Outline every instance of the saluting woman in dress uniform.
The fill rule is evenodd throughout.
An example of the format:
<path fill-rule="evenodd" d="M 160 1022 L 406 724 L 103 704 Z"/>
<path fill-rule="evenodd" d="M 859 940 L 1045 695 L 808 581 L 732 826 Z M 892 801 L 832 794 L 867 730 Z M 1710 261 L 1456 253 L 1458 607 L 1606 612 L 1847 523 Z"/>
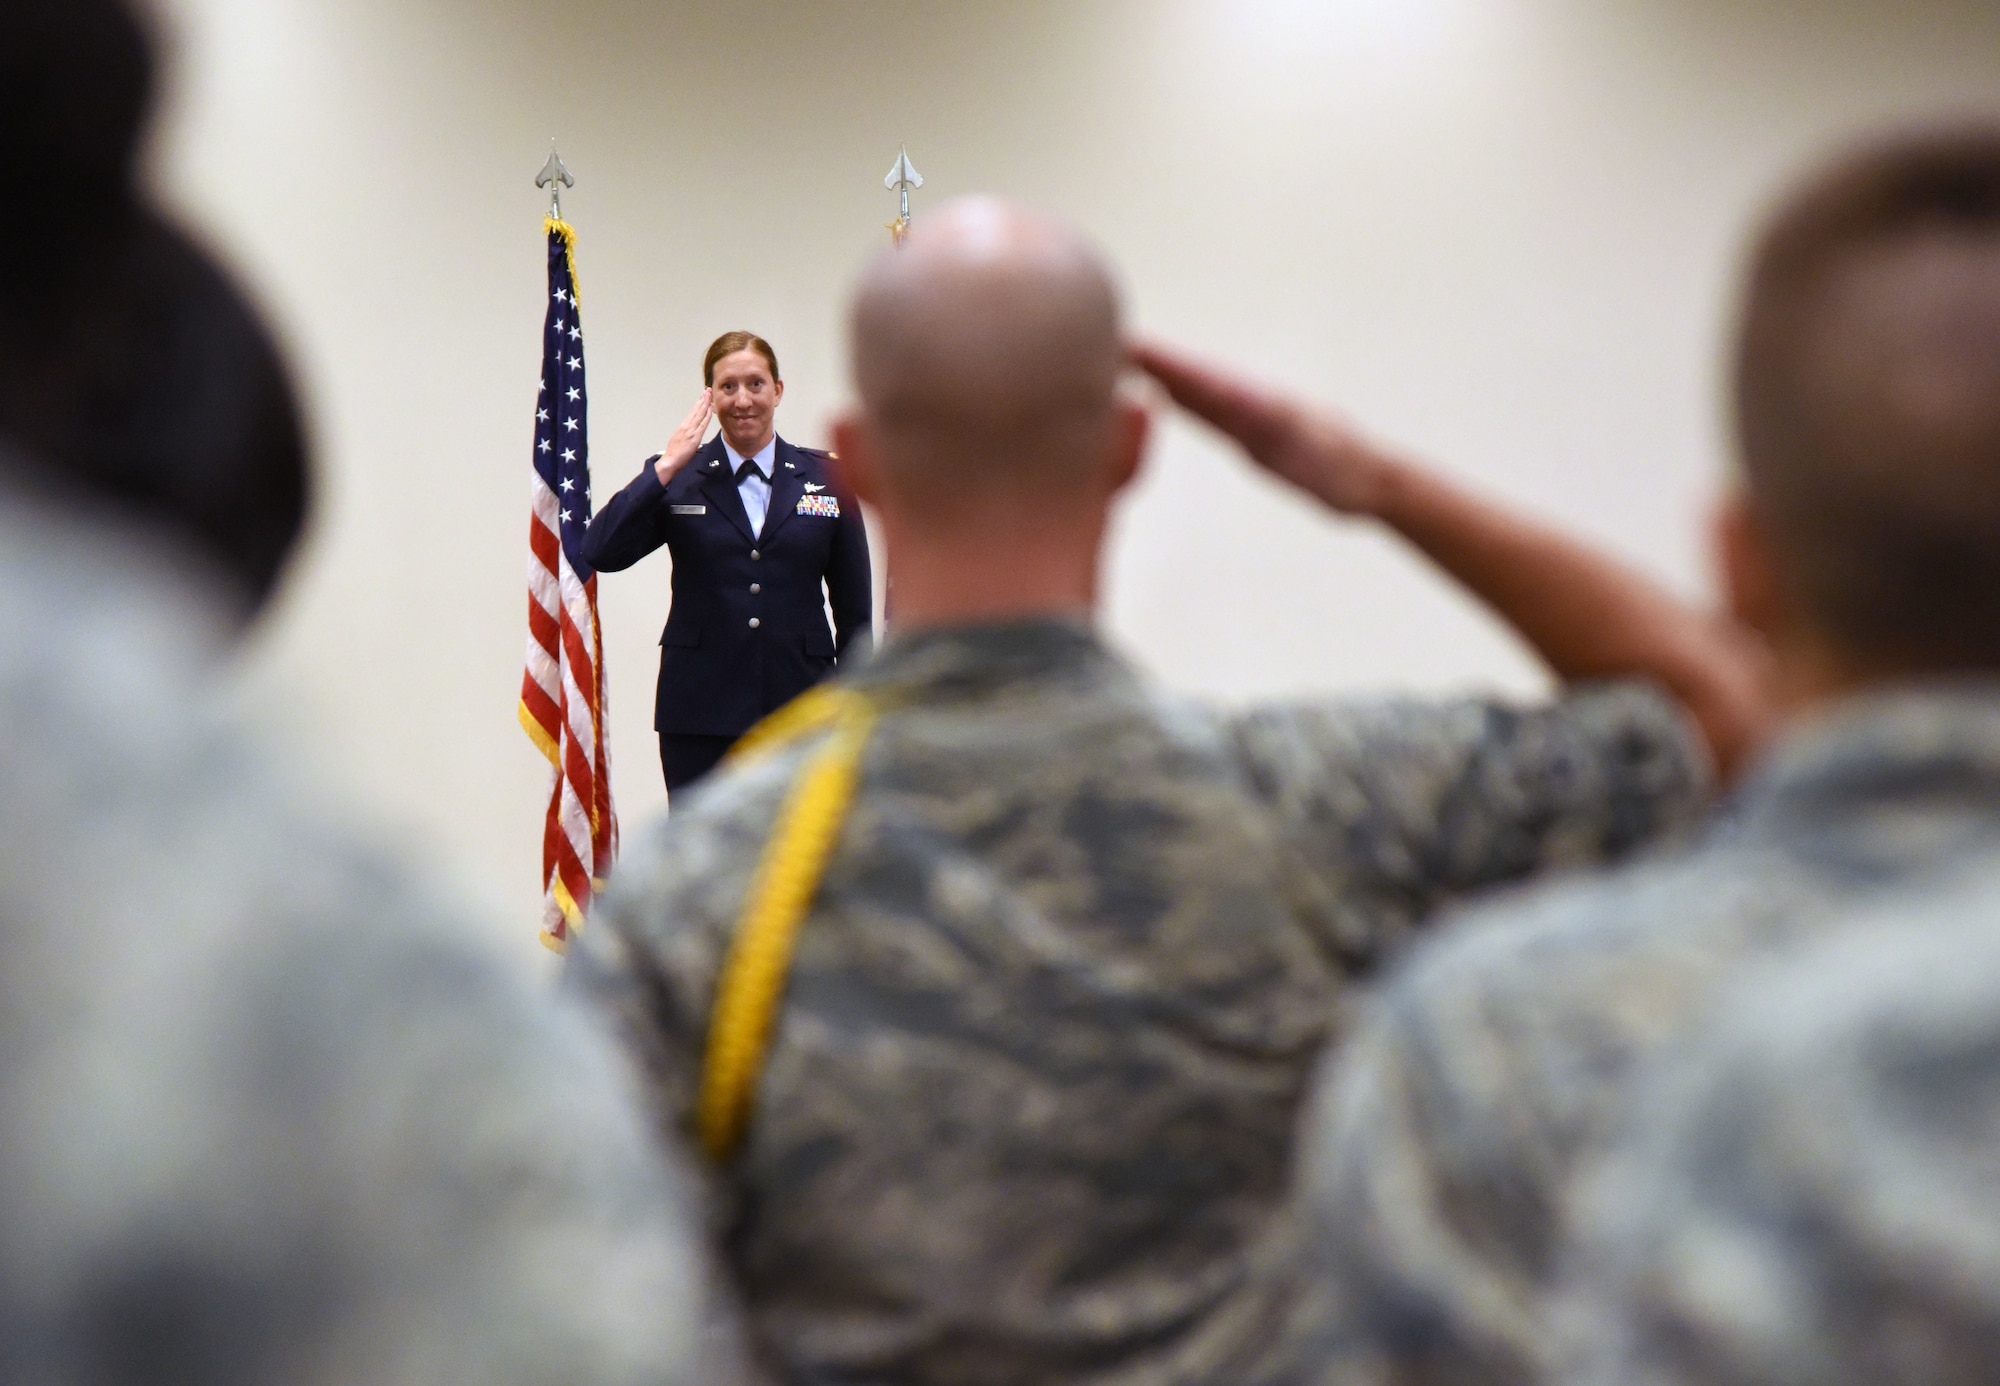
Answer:
<path fill-rule="evenodd" d="M 762 338 L 739 330 L 717 338 L 704 356 L 704 391 L 660 453 L 648 458 L 638 477 L 595 513 L 582 549 L 585 559 L 600 571 L 620 571 L 665 545 L 672 556 L 672 599 L 663 634 L 655 717 L 665 781 L 670 793 L 707 773 L 743 731 L 830 673 L 841 656 L 867 648 L 872 620 L 870 563 L 863 520 L 853 496 L 835 484 L 823 451 L 796 447 L 775 434 L 775 413 L 785 391 L 774 352 Z M 702 444 L 711 417 L 721 423 L 719 436 Z"/>

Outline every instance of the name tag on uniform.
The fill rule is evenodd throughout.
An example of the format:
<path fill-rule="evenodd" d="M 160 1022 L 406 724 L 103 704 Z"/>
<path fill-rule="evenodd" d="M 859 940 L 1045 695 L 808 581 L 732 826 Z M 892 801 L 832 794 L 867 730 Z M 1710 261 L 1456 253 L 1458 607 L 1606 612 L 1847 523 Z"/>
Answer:
<path fill-rule="evenodd" d="M 707 510 L 706 504 L 670 504 L 670 513 L 674 515 L 704 515 Z"/>
<path fill-rule="evenodd" d="M 795 514 L 837 519 L 840 515 L 839 504 L 836 497 L 826 494 L 808 494 L 800 497 L 795 509 Z"/>

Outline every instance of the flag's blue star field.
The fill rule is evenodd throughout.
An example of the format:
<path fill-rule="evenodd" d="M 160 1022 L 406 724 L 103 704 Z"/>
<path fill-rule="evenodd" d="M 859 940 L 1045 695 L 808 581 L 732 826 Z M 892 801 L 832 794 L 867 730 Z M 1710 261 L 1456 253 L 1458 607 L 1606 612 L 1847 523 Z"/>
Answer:
<path fill-rule="evenodd" d="M 581 538 L 591 516 L 587 437 L 587 399 L 580 316 L 564 238 L 552 229 L 548 237 L 550 299 L 545 320 L 544 349 L 533 463 L 551 490 L 565 498 L 560 515 L 562 544 L 571 566 L 580 579 L 588 580 L 592 572 L 580 556 Z"/>

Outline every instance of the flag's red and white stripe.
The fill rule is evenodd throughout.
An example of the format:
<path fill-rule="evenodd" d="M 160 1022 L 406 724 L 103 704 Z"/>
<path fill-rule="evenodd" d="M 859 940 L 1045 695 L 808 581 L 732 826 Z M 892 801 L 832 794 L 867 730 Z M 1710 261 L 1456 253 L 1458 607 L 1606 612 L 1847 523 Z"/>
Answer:
<path fill-rule="evenodd" d="M 582 581 L 573 570 L 560 542 L 560 502 L 539 472 L 534 474 L 529 567 L 529 637 L 519 713 L 525 730 L 552 763 L 552 781 L 544 828 L 543 873 L 545 892 L 543 943 L 559 952 L 582 923 L 589 901 L 609 872 L 617 852 L 617 824 L 611 801 L 601 634 L 598 620 L 596 575 Z"/>

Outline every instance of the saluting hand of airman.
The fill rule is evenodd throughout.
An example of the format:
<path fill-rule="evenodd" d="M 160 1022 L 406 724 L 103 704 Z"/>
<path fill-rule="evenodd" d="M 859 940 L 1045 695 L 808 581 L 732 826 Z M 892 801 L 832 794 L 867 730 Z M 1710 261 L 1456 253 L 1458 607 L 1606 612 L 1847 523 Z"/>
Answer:
<path fill-rule="evenodd" d="M 1258 465 L 1343 514 L 1365 518 L 1377 514 L 1397 464 L 1336 413 L 1308 406 L 1157 344 L 1139 343 L 1129 348 L 1132 362 L 1161 384 L 1176 403 L 1235 440 Z"/>
<path fill-rule="evenodd" d="M 701 445 L 708 425 L 713 417 L 713 391 L 704 387 L 693 407 L 671 436 L 655 464 L 655 471 L 662 485 L 667 484 L 692 458 Z"/>

